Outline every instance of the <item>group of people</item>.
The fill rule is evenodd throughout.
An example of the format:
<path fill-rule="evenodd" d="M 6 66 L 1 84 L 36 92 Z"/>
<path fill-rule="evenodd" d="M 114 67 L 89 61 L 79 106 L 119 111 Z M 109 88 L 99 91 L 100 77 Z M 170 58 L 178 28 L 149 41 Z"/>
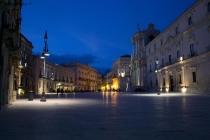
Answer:
<path fill-rule="evenodd" d="M 60 93 L 63 94 L 64 93 L 64 89 L 63 88 L 59 89 L 61 88 L 57 88 L 57 96 L 59 92 Z"/>

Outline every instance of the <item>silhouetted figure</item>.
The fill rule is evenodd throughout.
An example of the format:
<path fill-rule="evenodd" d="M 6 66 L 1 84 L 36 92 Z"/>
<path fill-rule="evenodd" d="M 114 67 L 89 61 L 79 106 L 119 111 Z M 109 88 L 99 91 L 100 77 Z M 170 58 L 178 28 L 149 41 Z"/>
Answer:
<path fill-rule="evenodd" d="M 64 91 L 62 87 L 61 92 L 62 95 Z"/>
<path fill-rule="evenodd" d="M 57 97 L 59 92 L 60 92 L 60 88 L 57 88 Z"/>

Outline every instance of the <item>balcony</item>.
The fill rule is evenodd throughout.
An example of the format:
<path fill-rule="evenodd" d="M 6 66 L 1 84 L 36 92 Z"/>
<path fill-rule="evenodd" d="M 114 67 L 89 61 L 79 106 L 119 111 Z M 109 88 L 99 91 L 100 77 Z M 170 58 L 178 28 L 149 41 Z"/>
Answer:
<path fill-rule="evenodd" d="M 166 66 L 173 64 L 172 63 L 172 61 L 168 62 L 166 62 Z"/>
<path fill-rule="evenodd" d="M 192 52 L 186 56 L 188 56 L 188 58 L 191 58 L 197 56 L 197 52 L 195 51 L 193 52 Z"/>

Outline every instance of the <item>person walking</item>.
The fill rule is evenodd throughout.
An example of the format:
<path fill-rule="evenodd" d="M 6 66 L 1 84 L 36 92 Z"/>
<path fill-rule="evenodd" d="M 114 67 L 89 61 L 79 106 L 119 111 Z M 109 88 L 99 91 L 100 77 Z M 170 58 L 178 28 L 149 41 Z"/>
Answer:
<path fill-rule="evenodd" d="M 61 94 L 63 94 L 63 87 L 61 90 Z"/>
<path fill-rule="evenodd" d="M 59 88 L 57 88 L 57 97 L 59 92 L 60 92 Z"/>

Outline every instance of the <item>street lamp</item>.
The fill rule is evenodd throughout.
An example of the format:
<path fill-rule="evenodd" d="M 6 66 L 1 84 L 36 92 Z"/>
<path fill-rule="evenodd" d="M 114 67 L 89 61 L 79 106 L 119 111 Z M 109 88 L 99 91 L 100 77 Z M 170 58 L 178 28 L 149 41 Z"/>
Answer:
<path fill-rule="evenodd" d="M 40 58 L 44 60 L 44 64 L 43 79 L 43 87 L 42 96 L 40 100 L 40 102 L 46 102 L 45 94 L 44 85 L 45 71 L 45 65 L 46 61 L 45 63 L 45 58 L 49 56 L 50 55 L 48 51 L 47 39 L 48 39 L 47 35 L 47 31 L 45 32 L 44 41 L 45 44 L 42 55 Z"/>
<path fill-rule="evenodd" d="M 159 74 L 161 71 L 159 68 L 159 63 L 157 59 L 156 62 L 156 68 L 155 73 L 157 73 L 158 83 L 157 82 L 158 86 L 158 91 L 157 95 L 160 95 L 160 89 L 159 78 Z"/>
<path fill-rule="evenodd" d="M 120 68 L 119 70 L 118 68 L 118 88 L 120 92 L 120 78 L 123 77 L 121 78 L 125 77 L 125 69 L 124 68 Z"/>

